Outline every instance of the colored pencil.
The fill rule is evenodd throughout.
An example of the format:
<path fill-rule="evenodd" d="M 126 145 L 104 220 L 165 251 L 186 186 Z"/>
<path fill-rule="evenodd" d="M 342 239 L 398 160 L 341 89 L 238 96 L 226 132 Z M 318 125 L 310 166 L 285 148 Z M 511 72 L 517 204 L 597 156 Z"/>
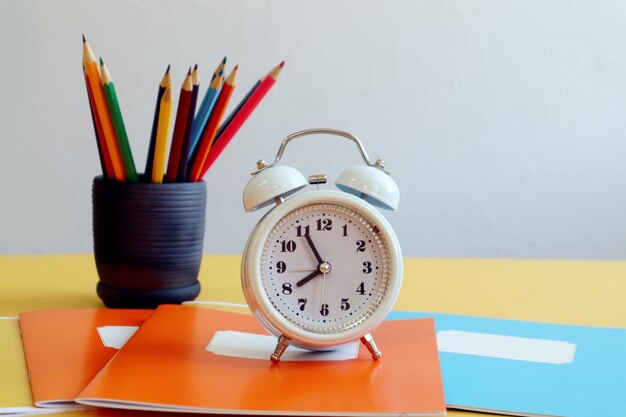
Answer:
<path fill-rule="evenodd" d="M 150 140 L 144 175 L 147 182 L 152 177 L 155 155 L 156 138 L 158 129 L 158 124 L 160 112 L 160 107 L 163 95 L 168 85 L 171 86 L 170 66 L 169 64 L 160 83 L 157 96 Z"/>
<path fill-rule="evenodd" d="M 202 137 L 198 146 L 198 150 L 192 162 L 192 166 L 187 180 L 194 182 L 200 181 L 202 177 L 201 171 L 208 156 L 218 127 L 229 101 L 235 87 L 235 82 L 239 66 L 235 66 L 223 85 Z"/>
<path fill-rule="evenodd" d="M 173 133 L 171 146 L 165 179 L 169 182 L 177 182 L 178 167 L 187 124 L 189 107 L 191 99 L 193 88 L 191 76 L 191 68 L 190 68 L 181 87 Z"/>
<path fill-rule="evenodd" d="M 110 158 L 107 154 L 106 158 L 104 154 L 103 144 L 100 142 L 104 140 L 102 131 L 102 127 L 99 119 L 94 115 L 94 102 L 93 97 L 87 76 L 84 74 L 90 109 L 96 140 L 98 152 L 104 178 L 107 179 L 114 177 L 114 173 Z"/>
<path fill-rule="evenodd" d="M 191 160 L 196 149 L 217 98 L 219 90 L 223 81 L 222 74 L 226 61 L 226 57 L 225 57 L 214 72 L 209 86 L 206 91 L 200 106 L 198 112 L 193 121 L 191 135 L 190 147 L 188 155 L 188 159 Z"/>
<path fill-rule="evenodd" d="M 188 167 L 188 156 L 190 144 L 190 138 L 197 100 L 199 89 L 199 75 L 198 66 L 195 64 L 192 74 L 192 92 L 190 100 L 185 131 L 181 147 L 178 166 L 177 181 L 183 183 L 186 179 Z"/>
<path fill-rule="evenodd" d="M 137 182 L 138 178 L 128 138 L 114 84 L 110 72 L 100 57 L 101 73 L 101 77 L 104 94 L 111 117 L 124 167 L 128 180 L 132 182 Z"/>
<path fill-rule="evenodd" d="M 231 140 L 245 122 L 267 93 L 275 83 L 284 65 L 284 61 L 270 71 L 270 72 L 259 85 L 226 127 L 222 132 L 220 136 L 216 137 L 202 168 L 199 179 L 203 177 Z"/>
<path fill-rule="evenodd" d="M 227 126 L 231 123 L 234 117 L 240 111 L 243 106 L 249 99 L 256 89 L 260 84 L 264 78 L 259 79 L 247 93 L 237 106 L 229 115 L 224 122 L 222 122 L 217 132 L 216 136 L 219 137 L 225 128 Z"/>
<path fill-rule="evenodd" d="M 126 181 L 126 175 L 115 133 L 106 102 L 103 89 L 101 82 L 99 68 L 94 54 L 83 34 L 83 66 L 90 86 L 94 101 L 94 113 L 99 120 L 102 126 L 102 131 L 104 139 L 103 144 L 107 149 L 109 153 L 114 173 L 114 179 L 121 181 Z"/>
<path fill-rule="evenodd" d="M 165 86 L 165 90 L 159 105 L 159 111 L 156 136 L 155 142 L 154 161 L 151 176 L 152 183 L 162 183 L 167 149 L 167 144 L 171 118 L 172 108 L 172 99 L 171 84 L 169 83 Z"/>

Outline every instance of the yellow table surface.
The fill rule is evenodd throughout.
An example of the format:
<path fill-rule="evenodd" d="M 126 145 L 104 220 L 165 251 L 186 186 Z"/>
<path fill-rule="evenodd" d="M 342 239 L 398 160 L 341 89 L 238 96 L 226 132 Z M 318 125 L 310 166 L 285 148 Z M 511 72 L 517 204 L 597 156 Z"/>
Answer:
<path fill-rule="evenodd" d="M 395 309 L 472 315 L 534 321 L 626 328 L 626 262 L 584 261 L 449 259 L 432 259 L 406 258 L 404 264 L 404 282 Z M 14 256 L 0 255 L 0 316 L 16 316 L 19 312 L 37 309 L 83 307 L 105 307 L 94 292 L 98 278 L 92 253 L 71 255 L 34 255 Z M 245 303 L 240 284 L 240 255 L 206 255 L 203 260 L 199 278 L 203 287 L 197 301 L 217 301 L 241 304 Z M 475 415 L 473 413 L 450 410 L 448 416 Z M 80 415 L 93 416 L 103 413 L 83 412 L 67 414 L 76 417 Z"/>

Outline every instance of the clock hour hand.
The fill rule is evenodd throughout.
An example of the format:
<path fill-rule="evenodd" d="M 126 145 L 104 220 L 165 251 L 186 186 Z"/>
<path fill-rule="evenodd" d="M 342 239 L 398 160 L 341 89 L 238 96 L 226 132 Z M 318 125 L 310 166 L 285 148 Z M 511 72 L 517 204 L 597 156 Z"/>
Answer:
<path fill-rule="evenodd" d="M 318 267 L 318 269 L 317 269 L 296 283 L 296 287 L 300 287 L 307 283 L 314 278 L 321 274 L 321 272 Z"/>
<path fill-rule="evenodd" d="M 310 236 L 309 235 L 305 235 L 305 239 L 306 239 L 319 265 L 320 263 L 320 265 L 324 262 L 322 258 L 316 248 Z"/>

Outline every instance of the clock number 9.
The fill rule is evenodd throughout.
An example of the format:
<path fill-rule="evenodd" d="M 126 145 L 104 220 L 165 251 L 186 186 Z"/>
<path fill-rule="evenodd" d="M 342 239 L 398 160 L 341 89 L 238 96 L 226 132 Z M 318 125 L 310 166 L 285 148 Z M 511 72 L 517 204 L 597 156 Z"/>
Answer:
<path fill-rule="evenodd" d="M 281 274 L 285 272 L 286 270 L 286 263 L 283 261 L 279 261 L 278 263 L 277 261 L 276 267 L 277 273 Z"/>

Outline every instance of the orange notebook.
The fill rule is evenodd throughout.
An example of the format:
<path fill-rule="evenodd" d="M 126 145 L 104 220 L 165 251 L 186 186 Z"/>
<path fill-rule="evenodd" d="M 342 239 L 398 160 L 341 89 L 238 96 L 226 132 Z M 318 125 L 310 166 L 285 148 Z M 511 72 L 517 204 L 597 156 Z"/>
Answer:
<path fill-rule="evenodd" d="M 74 402 L 75 398 L 89 383 L 118 350 L 104 345 L 98 329 L 107 326 L 140 326 L 151 314 L 153 310 L 75 309 L 52 309 L 25 312 L 19 315 L 19 320 L 25 356 L 30 379 L 33 402 L 36 406 L 53 408 L 58 407 L 66 407 L 86 408 Z"/>
<path fill-rule="evenodd" d="M 184 306 L 161 305 L 75 400 L 82 404 L 106 407 L 166 411 L 232 414 L 348 416 L 357 415 L 379 416 L 402 415 L 410 416 L 445 415 L 445 407 L 433 319 L 421 319 L 385 322 L 372 334 L 384 356 L 375 362 L 362 345 L 356 359 L 330 362 L 285 361 L 273 365 L 268 359 L 251 359 L 214 354 L 205 349 L 217 331 L 231 331 L 266 334 L 252 316 Z"/>

